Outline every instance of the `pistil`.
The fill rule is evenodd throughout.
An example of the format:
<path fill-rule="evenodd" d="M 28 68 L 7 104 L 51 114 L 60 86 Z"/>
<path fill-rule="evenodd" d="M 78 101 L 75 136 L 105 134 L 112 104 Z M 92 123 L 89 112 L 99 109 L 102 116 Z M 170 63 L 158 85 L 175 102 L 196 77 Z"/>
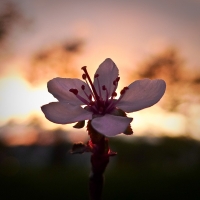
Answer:
<path fill-rule="evenodd" d="M 92 109 L 94 113 L 97 113 L 103 115 L 107 113 L 109 113 L 115 108 L 117 103 L 122 99 L 128 87 L 125 87 L 121 90 L 119 99 L 114 99 L 117 95 L 116 90 L 118 86 L 118 83 L 120 79 L 120 77 L 117 77 L 113 82 L 113 90 L 111 94 L 111 98 L 109 95 L 109 92 L 106 86 L 105 85 L 101 86 L 99 79 L 99 74 L 95 74 L 94 78 L 98 79 L 97 80 L 97 88 L 96 89 L 87 71 L 86 66 L 85 66 L 81 68 L 84 72 L 84 75 L 83 73 L 82 77 L 85 81 L 90 91 L 90 94 L 87 94 L 86 90 L 85 92 L 85 85 L 82 85 L 81 88 L 82 89 L 84 93 L 86 98 L 83 97 L 78 94 L 78 90 L 73 88 L 69 90 L 71 92 L 81 101 L 86 105 L 90 107 L 90 109 Z M 106 95 L 105 99 L 103 99 L 102 92 L 106 91 Z M 99 93 L 99 95 L 98 96 L 97 89 Z M 93 102 L 92 98 L 93 96 L 94 100 Z"/>

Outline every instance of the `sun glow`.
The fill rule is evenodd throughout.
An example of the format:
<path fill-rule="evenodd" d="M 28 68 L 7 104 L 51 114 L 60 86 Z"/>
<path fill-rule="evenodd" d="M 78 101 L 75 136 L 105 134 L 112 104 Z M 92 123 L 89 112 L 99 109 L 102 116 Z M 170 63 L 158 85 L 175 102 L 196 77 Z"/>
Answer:
<path fill-rule="evenodd" d="M 158 137 L 166 135 L 171 137 L 182 136 L 186 133 L 186 117 L 185 117 L 181 114 L 168 112 L 164 110 L 157 105 L 154 105 L 154 106 L 147 109 L 141 110 L 141 111 L 130 114 L 130 116 L 134 118 L 133 119 L 132 126 L 136 135 L 142 135 L 147 134 L 150 136 L 158 136 Z"/>
<path fill-rule="evenodd" d="M 52 130 L 56 128 L 62 128 L 70 130 L 67 137 L 70 141 L 75 142 L 81 138 L 83 139 L 88 136 L 79 130 L 77 132 L 74 128 L 72 131 L 73 124 L 66 126 L 55 124 L 48 121 L 44 116 L 40 108 L 41 106 L 50 102 L 57 101 L 48 91 L 46 82 L 38 87 L 34 87 L 27 81 L 25 79 L 20 72 L 9 72 L 0 79 L 0 127 L 10 121 L 9 120 L 13 119 L 25 128 L 20 129 L 22 131 L 12 130 L 7 130 L 12 136 L 11 132 L 16 133 L 15 136 L 10 138 L 8 133 L 6 135 L 10 142 L 6 142 L 10 145 L 23 144 L 29 144 L 37 140 L 36 135 L 34 131 L 30 131 L 24 126 L 30 118 L 34 116 L 38 117 L 39 121 L 44 128 Z M 156 105 L 152 107 L 141 111 L 128 114 L 128 116 L 133 117 L 132 127 L 134 132 L 134 136 L 140 136 L 144 135 L 153 136 L 161 136 L 165 135 L 173 137 L 176 136 L 183 136 L 187 131 L 186 125 L 188 124 L 186 116 L 176 113 L 172 113 L 165 111 L 158 106 L 160 105 Z M 195 126 L 193 125 L 192 126 L 194 130 L 194 138 L 199 139 L 199 135 L 197 132 L 197 127 L 199 127 L 199 117 L 195 117 L 197 118 Z M 25 132 L 33 136 L 27 137 L 25 136 Z M 119 91 L 117 91 L 118 97 L 119 95 Z M 18 138 L 25 138 L 22 140 Z M 19 136 L 16 135 L 18 132 Z M 84 132 L 86 132 L 85 128 Z"/>
<path fill-rule="evenodd" d="M 15 118 L 18 120 L 26 118 L 31 115 L 40 113 L 40 106 L 51 101 L 55 101 L 54 97 L 48 93 L 46 88 L 46 84 L 39 86 L 41 87 L 34 88 L 17 72 L 12 72 L 0 79 L 0 92 L 1 96 L 0 97 L 0 122 L 1 124 L 13 118 Z"/>

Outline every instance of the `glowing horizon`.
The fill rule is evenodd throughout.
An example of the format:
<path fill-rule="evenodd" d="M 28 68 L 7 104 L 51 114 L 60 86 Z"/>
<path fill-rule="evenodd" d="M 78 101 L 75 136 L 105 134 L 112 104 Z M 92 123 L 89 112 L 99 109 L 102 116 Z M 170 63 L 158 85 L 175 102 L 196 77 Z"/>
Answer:
<path fill-rule="evenodd" d="M 56 100 L 47 90 L 46 85 L 47 77 L 45 73 L 49 73 L 48 68 L 52 71 L 51 77 L 58 76 L 59 72 L 62 74 L 66 67 L 76 78 L 81 78 L 81 67 L 87 65 L 91 75 L 103 60 L 108 57 L 112 58 L 119 68 L 121 81 L 120 79 L 119 90 L 129 82 L 129 73 L 132 73 L 143 60 L 156 54 L 171 46 L 177 48 L 187 65 L 189 71 L 198 70 L 200 61 L 198 54 L 200 50 L 199 39 L 199 28 L 198 24 L 200 17 L 200 13 L 198 9 L 200 6 L 200 1 L 187 1 L 181 2 L 181 0 L 165 2 L 154 0 L 148 2 L 144 0 L 136 2 L 132 1 L 110 1 L 105 3 L 88 1 L 83 3 L 80 0 L 76 3 L 68 1 L 53 1 L 49 2 L 36 0 L 37 1 L 29 1 L 21 0 L 16 2 L 20 12 L 24 18 L 30 20 L 29 24 L 22 28 L 14 23 L 13 32 L 7 35 L 8 40 L 3 41 L 7 45 L 3 46 L 3 53 L 0 58 L 2 62 L 0 80 L 0 126 L 4 126 L 12 119 L 22 124 L 33 117 L 38 117 L 44 127 L 52 130 L 57 127 L 64 127 L 68 130 L 72 130 L 72 125 L 62 126 L 51 123 L 46 120 L 40 109 L 42 105 Z M 192 101 L 189 103 L 184 99 L 180 106 L 181 112 L 173 112 L 167 111 L 161 108 L 162 101 L 156 105 L 142 111 L 136 112 L 131 115 L 134 119 L 132 123 L 133 130 L 135 135 L 143 135 L 151 134 L 155 136 L 165 135 L 172 136 L 184 136 L 188 134 L 196 139 L 200 139 L 199 131 L 200 129 L 200 106 L 198 97 L 189 96 L 186 94 L 184 98 L 188 98 Z M 27 69 L 32 69 L 30 64 L 34 56 L 39 55 L 39 58 L 49 56 L 48 51 L 42 54 L 44 50 L 52 47 L 52 52 L 50 62 L 44 61 L 44 68 L 37 74 L 33 70 L 29 72 Z M 74 40 L 76 41 L 83 41 L 82 50 L 73 54 L 73 49 L 66 54 L 60 51 L 59 47 Z M 45 77 L 41 84 L 34 86 L 24 75 L 29 73 L 35 73 L 36 79 L 38 74 L 42 80 L 44 72 Z M 54 65 L 58 65 L 61 67 L 55 72 Z M 63 57 L 69 59 L 64 61 Z M 61 77 L 68 77 L 66 74 Z M 72 69 L 77 69 L 73 73 Z M 40 65 L 36 66 L 40 69 Z"/>
<path fill-rule="evenodd" d="M 57 125 L 48 121 L 44 116 L 40 109 L 41 106 L 48 103 L 53 101 L 57 101 L 47 90 L 46 83 L 36 87 L 31 86 L 22 76 L 19 72 L 12 72 L 0 79 L 0 91 L 1 95 L 0 102 L 0 121 L 1 125 L 8 123 L 12 119 L 19 123 L 24 124 L 29 119 L 34 116 L 38 118 L 42 126 L 46 129 L 53 130 L 57 127 L 63 128 L 67 130 L 78 132 L 78 131 L 72 129 L 72 124 L 65 126 L 61 125 Z M 152 107 L 128 115 L 134 118 L 133 119 L 132 126 L 135 136 L 158 136 L 156 137 L 165 136 L 175 137 L 178 136 L 187 136 L 187 119 L 184 115 L 177 113 L 164 111 L 158 104 Z M 34 134 L 31 141 L 31 137 L 26 138 L 28 143 L 35 139 Z M 75 140 L 73 134 L 69 134 L 69 138 L 73 141 Z M 20 141 L 25 144 L 25 140 L 16 140 L 16 144 L 20 143 Z M 194 139 L 200 139 L 198 135 L 194 135 Z M 10 141 L 10 144 L 13 144 L 13 141 Z M 196 129 L 200 128 L 197 125 Z M 87 137 L 87 134 L 84 136 Z"/>

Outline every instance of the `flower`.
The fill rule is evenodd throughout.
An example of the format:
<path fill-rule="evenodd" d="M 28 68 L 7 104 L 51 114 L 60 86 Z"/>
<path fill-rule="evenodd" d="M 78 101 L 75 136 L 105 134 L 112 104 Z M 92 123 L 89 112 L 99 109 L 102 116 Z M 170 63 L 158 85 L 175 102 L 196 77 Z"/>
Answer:
<path fill-rule="evenodd" d="M 48 90 L 54 97 L 58 99 L 58 102 L 52 102 L 46 105 L 43 105 L 41 108 L 46 118 L 52 122 L 60 124 L 67 124 L 77 122 L 81 122 L 85 120 L 89 120 L 93 129 L 99 133 L 108 137 L 114 136 L 121 133 L 130 134 L 132 133 L 132 129 L 130 128 L 130 124 L 133 119 L 126 116 L 126 112 L 128 113 L 140 110 L 151 106 L 155 104 L 160 100 L 164 93 L 166 88 L 165 80 L 157 79 L 153 80 L 147 79 L 137 80 L 133 82 L 127 87 L 123 88 L 120 93 L 120 97 L 116 99 L 117 94 L 116 91 L 120 78 L 118 75 L 118 69 L 114 62 L 108 57 L 103 63 L 101 63 L 94 76 L 94 82 L 92 82 L 87 70 L 86 66 L 82 67 L 83 73 L 82 77 L 84 81 L 78 79 L 64 78 L 54 78 L 47 83 Z"/>

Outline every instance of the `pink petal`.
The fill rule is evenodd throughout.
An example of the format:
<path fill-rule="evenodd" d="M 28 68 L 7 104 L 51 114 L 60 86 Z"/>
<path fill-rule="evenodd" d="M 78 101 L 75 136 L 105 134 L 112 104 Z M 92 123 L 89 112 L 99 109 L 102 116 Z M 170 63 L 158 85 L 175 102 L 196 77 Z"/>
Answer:
<path fill-rule="evenodd" d="M 84 103 L 77 98 L 73 93 L 68 90 L 73 89 L 77 89 L 79 95 L 88 100 L 85 94 L 81 88 L 82 85 L 86 86 L 85 87 L 85 92 L 88 94 L 90 94 L 89 88 L 88 87 L 84 81 L 78 79 L 62 78 L 54 78 L 47 83 L 48 91 L 56 98 L 60 101 L 64 101 L 73 105 L 84 105 Z"/>
<path fill-rule="evenodd" d="M 109 58 L 108 58 L 102 63 L 101 63 L 95 74 L 98 74 L 99 76 L 98 78 L 100 83 L 100 87 L 101 89 L 103 85 L 105 85 L 108 91 L 109 95 L 109 97 L 111 96 L 114 88 L 113 81 L 118 77 L 119 71 L 117 67 L 113 61 Z M 97 91 L 97 92 L 99 96 L 99 91 L 97 78 L 94 78 L 94 85 Z M 106 96 L 106 92 L 105 91 L 101 91 L 102 96 L 105 101 Z"/>
<path fill-rule="evenodd" d="M 116 106 L 126 112 L 132 112 L 140 110 L 151 106 L 157 103 L 165 93 L 166 85 L 165 81 L 160 79 L 151 80 L 149 79 L 144 79 L 142 80 L 138 80 L 130 84 L 128 87 L 129 88 L 126 92 L 121 100 Z"/>
<path fill-rule="evenodd" d="M 101 117 L 94 118 L 91 123 L 94 129 L 100 133 L 108 137 L 111 137 L 121 133 L 124 132 L 132 120 L 132 118 L 117 116 L 107 114 Z"/>
<path fill-rule="evenodd" d="M 64 124 L 73 123 L 79 121 L 90 119 L 92 118 L 92 113 L 87 111 L 81 107 L 79 106 L 73 106 L 69 104 L 65 103 L 57 102 L 52 102 L 41 107 L 42 110 L 45 115 L 45 117 L 50 121 L 59 124 Z"/>

